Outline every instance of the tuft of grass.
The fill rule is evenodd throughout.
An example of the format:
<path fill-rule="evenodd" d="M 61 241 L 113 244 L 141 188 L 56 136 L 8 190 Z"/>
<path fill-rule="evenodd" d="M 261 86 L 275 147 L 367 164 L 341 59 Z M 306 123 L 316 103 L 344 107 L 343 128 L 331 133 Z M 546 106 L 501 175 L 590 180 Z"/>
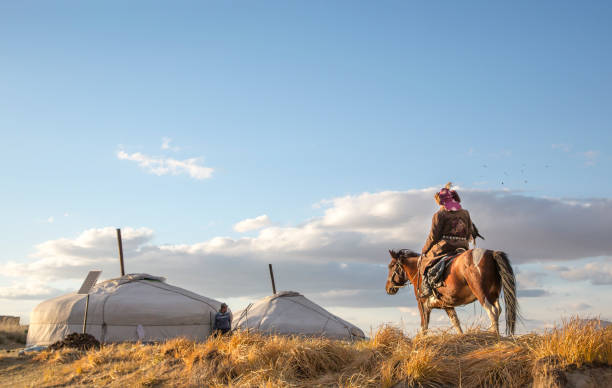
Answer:
<path fill-rule="evenodd" d="M 99 350 L 81 351 L 65 349 L 55 352 L 45 351 L 35 357 L 34 361 L 47 365 L 52 372 L 46 373 L 44 383 L 48 385 L 123 386 L 232 387 L 391 387 L 397 384 L 408 386 L 460 386 L 467 387 L 498 386 L 517 387 L 531 385 L 547 367 L 551 372 L 574 365 L 612 365 L 612 331 L 574 318 L 555 329 L 543 334 L 532 334 L 516 337 L 502 337 L 473 328 L 463 335 L 442 331 L 410 337 L 396 327 L 387 325 L 380 328 L 367 340 L 355 343 L 318 338 L 267 336 L 245 332 L 237 332 L 230 337 L 211 338 L 205 342 L 196 342 L 182 338 L 155 345 L 135 343 L 105 344 Z"/>
<path fill-rule="evenodd" d="M 502 341 L 487 348 L 477 349 L 465 355 L 463 364 L 464 370 L 462 377 L 462 385 L 469 386 L 489 386 L 522 387 L 529 384 L 532 378 L 530 367 L 530 361 L 528 349 L 510 341 Z"/>
<path fill-rule="evenodd" d="M 579 367 L 585 364 L 591 364 L 612 365 L 612 326 L 602 327 L 600 320 L 582 320 L 576 317 L 567 320 L 544 335 L 534 337 L 530 346 L 533 356 L 537 359 L 554 359 L 562 368 L 571 365 L 575 365 Z"/>

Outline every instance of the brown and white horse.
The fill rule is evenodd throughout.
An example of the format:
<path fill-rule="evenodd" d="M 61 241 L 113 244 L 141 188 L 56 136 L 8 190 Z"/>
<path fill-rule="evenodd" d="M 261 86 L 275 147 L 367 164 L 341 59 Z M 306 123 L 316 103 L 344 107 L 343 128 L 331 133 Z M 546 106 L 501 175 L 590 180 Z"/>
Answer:
<path fill-rule="evenodd" d="M 437 288 L 439 299 L 433 295 L 427 298 L 419 298 L 419 289 L 422 281 L 420 255 L 409 250 L 389 251 L 392 259 L 388 266 L 388 276 L 386 284 L 386 292 L 392 296 L 409 283 L 413 284 L 421 319 L 421 326 L 423 334 L 427 331 L 431 312 L 434 308 L 444 309 L 458 332 L 463 333 L 454 307 L 464 305 L 478 300 L 487 313 L 491 322 L 490 330 L 499 334 L 499 318 L 501 311 L 499 300 L 500 295 L 503 290 L 506 313 L 506 331 L 508 335 L 514 334 L 518 311 L 518 305 L 516 297 L 515 275 L 505 252 L 480 249 L 474 249 L 463 252 L 455 258 L 447 269 L 447 274 L 442 287 Z"/>

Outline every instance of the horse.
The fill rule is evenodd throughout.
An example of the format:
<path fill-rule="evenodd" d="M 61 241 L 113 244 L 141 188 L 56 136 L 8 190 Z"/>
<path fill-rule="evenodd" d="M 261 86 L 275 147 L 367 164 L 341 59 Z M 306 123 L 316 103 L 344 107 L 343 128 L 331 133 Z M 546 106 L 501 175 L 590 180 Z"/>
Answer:
<path fill-rule="evenodd" d="M 426 298 L 419 298 L 419 289 L 422 281 L 421 266 L 421 255 L 409 250 L 404 249 L 399 251 L 389 250 L 392 259 L 388 266 L 388 275 L 385 288 L 388 295 L 394 295 L 409 282 L 413 286 L 420 314 L 422 333 L 426 333 L 428 329 L 431 310 L 435 308 L 444 309 L 458 333 L 463 334 L 457 314 L 454 307 L 468 304 L 478 300 L 486 312 L 491 322 L 489 330 L 499 335 L 499 317 L 501 313 L 499 299 L 502 289 L 504 295 L 506 330 L 506 335 L 513 335 L 518 314 L 518 304 L 516 294 L 516 279 L 508 258 L 505 252 L 480 249 L 467 250 L 457 255 L 446 270 L 447 274 L 443 286 L 437 288 L 438 297 L 434 294 Z"/>

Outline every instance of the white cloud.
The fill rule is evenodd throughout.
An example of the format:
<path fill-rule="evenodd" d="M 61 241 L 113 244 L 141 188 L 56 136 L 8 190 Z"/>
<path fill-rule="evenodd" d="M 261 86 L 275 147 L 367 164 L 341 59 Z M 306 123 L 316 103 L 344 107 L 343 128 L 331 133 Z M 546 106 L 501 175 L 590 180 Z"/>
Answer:
<path fill-rule="evenodd" d="M 271 223 L 268 216 L 266 214 L 253 218 L 246 219 L 239 222 L 234 225 L 234 230 L 241 233 L 259 229 L 269 226 Z"/>
<path fill-rule="evenodd" d="M 54 218 L 55 217 L 51 216 L 47 218 L 46 222 L 48 223 L 52 223 L 54 222 Z"/>
<path fill-rule="evenodd" d="M 587 263 L 584 266 L 571 268 L 564 266 L 551 266 L 550 269 L 558 272 L 562 278 L 571 281 L 590 281 L 591 284 L 598 285 L 612 285 L 612 259 L 610 258 L 598 261 Z"/>
<path fill-rule="evenodd" d="M 521 298 L 537 298 L 547 296 L 551 296 L 551 293 L 547 289 L 543 288 L 543 281 L 546 277 L 546 274 L 538 271 L 525 271 L 520 268 L 520 266 L 515 266 L 514 270 L 515 272 L 517 283 L 517 295 Z"/>
<path fill-rule="evenodd" d="M 331 290 L 320 293 L 319 292 L 319 296 L 324 297 L 345 297 L 349 296 L 350 297 L 355 296 L 359 294 L 361 290 L 351 289 L 344 289 L 336 290 L 338 289 L 333 289 Z"/>
<path fill-rule="evenodd" d="M 172 139 L 167 137 L 163 137 L 165 138 L 162 138 L 162 142 L 161 149 L 166 150 L 168 150 L 176 152 L 180 150 L 181 148 L 177 146 L 171 146 L 170 144 L 172 141 Z"/>
<path fill-rule="evenodd" d="M 61 294 L 62 290 L 51 287 L 41 284 L 32 284 L 27 282 L 21 285 L 15 284 L 8 286 L 0 287 L 0 299 L 29 300 L 34 300 L 56 296 Z"/>
<path fill-rule="evenodd" d="M 357 308 L 372 307 L 396 307 L 399 305 L 416 305 L 416 300 L 412 295 L 408 294 L 408 298 L 404 295 L 394 297 L 386 294 L 384 287 L 384 279 L 380 282 L 376 282 L 377 288 L 373 288 L 366 284 L 369 288 L 357 289 L 350 288 L 342 289 L 333 289 L 323 292 L 312 292 L 308 293 L 308 297 L 317 303 L 327 307 L 353 307 Z M 346 284 L 341 284 L 346 287 Z"/>
<path fill-rule="evenodd" d="M 540 287 L 542 282 L 542 278 L 543 278 L 547 275 L 543 273 L 536 271 L 522 271 L 520 267 L 516 267 L 515 272 L 517 280 L 518 288 L 520 289 L 524 289 Z"/>
<path fill-rule="evenodd" d="M 130 154 L 120 149 L 117 153 L 118 159 L 136 162 L 138 166 L 153 174 L 160 176 L 163 175 L 175 175 L 186 174 L 195 179 L 200 180 L 206 179 L 211 177 L 214 169 L 210 167 L 202 166 L 202 157 L 196 158 L 192 158 L 181 160 L 163 157 L 152 157 L 138 152 Z"/>
<path fill-rule="evenodd" d="M 577 156 L 583 160 L 586 166 L 592 166 L 596 165 L 598 160 L 601 155 L 601 152 L 596 150 L 589 150 L 582 152 L 577 152 L 572 155 Z M 565 153 L 569 153 L 572 149 L 571 145 L 563 143 L 556 144 L 552 144 L 552 148 L 556 150 L 561 151 Z"/>
<path fill-rule="evenodd" d="M 55 240 L 49 240 L 36 246 L 36 252 L 32 255 L 33 261 L 26 263 L 8 262 L 0 265 L 1 272 L 5 276 L 30 279 L 32 284 L 46 284 L 50 281 L 77 279 L 83 279 L 87 272 L 91 269 L 117 263 L 118 253 L 115 228 L 108 227 L 104 228 L 86 230 L 74 239 L 63 238 Z M 144 243 L 150 240 L 153 232 L 146 228 L 122 228 L 122 235 L 123 248 L 126 255 L 134 255 Z"/>
<path fill-rule="evenodd" d="M 592 307 L 590 304 L 583 302 L 578 302 L 574 303 L 571 303 L 567 305 L 567 308 L 572 311 L 586 310 L 591 308 Z"/>
<path fill-rule="evenodd" d="M 595 150 L 589 150 L 581 153 L 580 154 L 583 158 L 585 161 L 585 165 L 588 166 L 595 166 L 600 155 L 600 152 Z"/>
<path fill-rule="evenodd" d="M 408 314 L 414 317 L 419 317 L 420 315 L 419 311 L 417 307 L 399 307 L 398 309 L 400 312 Z"/>

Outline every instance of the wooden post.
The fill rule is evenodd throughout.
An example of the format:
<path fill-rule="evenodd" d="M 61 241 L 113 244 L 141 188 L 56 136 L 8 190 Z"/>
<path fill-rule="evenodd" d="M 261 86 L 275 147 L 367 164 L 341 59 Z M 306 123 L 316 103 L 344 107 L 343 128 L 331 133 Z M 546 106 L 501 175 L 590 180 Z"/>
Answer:
<path fill-rule="evenodd" d="M 276 290 L 274 276 L 272 266 L 272 264 L 269 264 L 269 270 L 272 284 L 273 294 L 276 294 Z"/>
<path fill-rule="evenodd" d="M 86 332 L 87 320 L 88 310 L 89 298 L 89 294 L 87 294 L 85 308 L 84 319 L 82 333 L 85 334 Z"/>
<path fill-rule="evenodd" d="M 121 272 L 121 276 L 124 276 L 125 274 L 124 267 L 123 252 L 122 245 L 121 230 L 118 228 L 116 229 L 117 233 L 118 245 L 119 251 L 119 255 Z"/>

